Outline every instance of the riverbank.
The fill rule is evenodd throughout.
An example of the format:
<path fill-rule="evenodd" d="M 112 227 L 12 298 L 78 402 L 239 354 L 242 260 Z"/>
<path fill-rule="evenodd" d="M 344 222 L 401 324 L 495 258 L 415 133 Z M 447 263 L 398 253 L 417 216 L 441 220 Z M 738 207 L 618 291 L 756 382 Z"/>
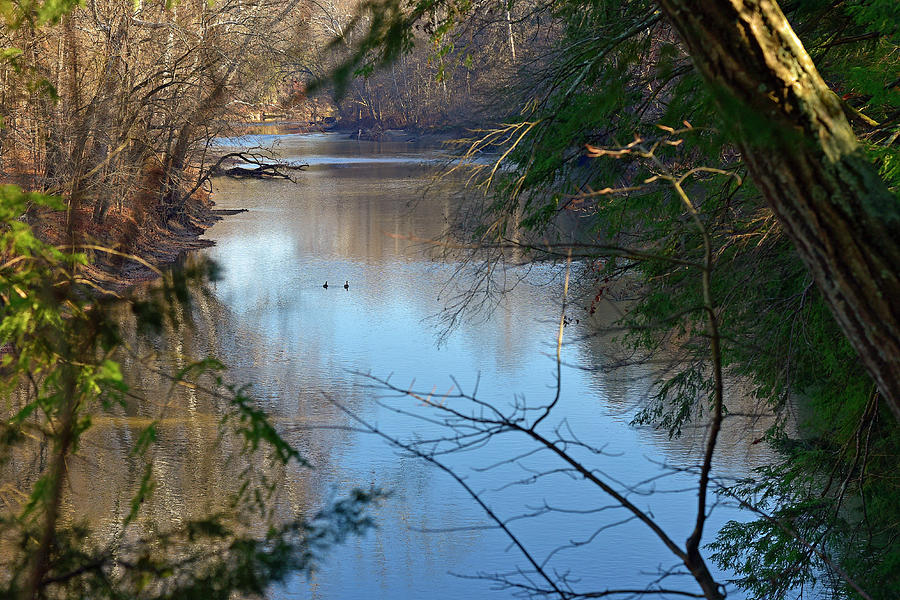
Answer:
<path fill-rule="evenodd" d="M 63 246 L 72 243 L 66 231 L 74 231 L 79 244 L 103 247 L 110 251 L 90 251 L 90 264 L 82 267 L 85 276 L 103 289 L 119 291 L 158 277 L 154 269 L 164 269 L 178 262 L 188 252 L 212 246 L 214 242 L 201 237 L 206 230 L 231 211 L 217 211 L 209 195 L 196 195 L 185 201 L 184 208 L 178 219 L 171 219 L 163 224 L 152 212 L 132 209 L 110 210 L 100 224 L 93 219 L 89 208 L 74 211 L 71 217 L 75 223 L 67 227 L 68 212 L 42 210 L 29 214 L 27 219 L 39 239 L 52 245 Z"/>
<path fill-rule="evenodd" d="M 429 144 L 440 145 L 451 141 L 469 136 L 471 131 L 460 127 L 451 127 L 436 129 L 388 129 L 356 127 L 346 124 L 339 124 L 332 131 L 346 135 L 351 139 L 380 142 L 402 142 L 420 144 Z"/>
<path fill-rule="evenodd" d="M 361 123 L 350 121 L 333 120 L 313 123 L 294 120 L 278 120 L 233 124 L 229 125 L 241 134 L 268 134 L 279 135 L 321 133 L 335 133 L 350 139 L 381 142 L 403 142 L 421 144 L 441 144 L 451 140 L 469 136 L 471 132 L 467 128 L 456 126 L 449 126 L 437 128 L 385 128 L 365 122 Z"/>
<path fill-rule="evenodd" d="M 155 193 L 149 188 L 132 190 L 129 200 L 111 208 L 99 223 L 93 216 L 91 205 L 75 211 L 71 217 L 75 222 L 67 225 L 67 211 L 38 210 L 27 214 L 27 220 L 41 241 L 62 247 L 71 243 L 70 232 L 74 231 L 79 243 L 107 248 L 112 252 L 90 251 L 90 265 L 83 267 L 83 274 L 95 284 L 105 289 L 117 291 L 157 278 L 156 269 L 164 269 L 178 262 L 189 252 L 213 246 L 214 242 L 202 237 L 205 231 L 222 218 L 236 211 L 215 209 L 215 203 L 206 191 L 198 191 L 185 201 L 177 217 L 163 222 Z M 399 130 L 379 130 L 376 141 L 437 146 L 463 134 L 463 130 L 417 131 Z M 248 123 L 236 128 L 243 133 L 303 134 L 312 132 L 308 124 L 297 122 Z M 316 127 L 312 131 L 372 142 L 375 136 L 373 132 L 352 131 L 340 123 L 334 123 L 330 128 Z M 241 162 L 233 158 L 234 165 Z"/>

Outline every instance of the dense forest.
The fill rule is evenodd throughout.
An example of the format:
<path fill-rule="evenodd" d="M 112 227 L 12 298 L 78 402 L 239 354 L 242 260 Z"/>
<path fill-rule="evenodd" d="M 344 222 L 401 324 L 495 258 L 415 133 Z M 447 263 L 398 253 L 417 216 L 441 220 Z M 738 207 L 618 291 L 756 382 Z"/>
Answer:
<path fill-rule="evenodd" d="M 657 0 L 507 0 L 496 2 L 461 0 L 161 0 L 3 1 L 0 107 L 0 335 L 4 400 L 0 442 L 0 598 L 227 598 L 262 595 L 295 572 L 310 573 L 333 546 L 378 524 L 371 511 L 391 499 L 387 489 L 355 489 L 315 513 L 288 519 L 273 509 L 280 471 L 305 468 L 308 462 L 220 360 L 198 356 L 163 374 L 173 389 L 188 386 L 220 407 L 219 436 L 233 436 L 237 473 L 233 499 L 224 510 L 164 531 L 136 523 L 155 486 L 152 464 L 159 423 L 151 421 L 133 436 L 130 456 L 145 465 L 118 534 L 104 545 L 88 544 L 88 526 L 63 520 L 68 466 L 93 423 L 131 403 L 166 403 L 126 385 L 129 355 L 141 340 L 190 328 L 191 312 L 218 276 L 214 263 L 170 267 L 209 242 L 199 237 L 217 218 L 211 181 L 219 176 L 303 178 L 298 166 L 282 162 L 271 148 L 223 154 L 215 140 L 244 133 L 248 123 L 274 119 L 306 132 L 333 130 L 367 140 L 437 137 L 453 152 L 440 176 L 464 176 L 469 190 L 444 237 L 430 242 L 465 271 L 465 290 L 442 309 L 450 326 L 503 298 L 502 265 L 558 265 L 559 282 L 581 306 L 563 304 L 556 355 L 558 369 L 564 328 L 578 315 L 629 361 L 650 364 L 662 355 L 669 361 L 632 415 L 632 425 L 660 430 L 673 439 L 700 425 L 705 440 L 698 464 L 682 467 L 695 481 L 690 537 L 676 540 L 636 498 L 586 460 L 578 443 L 548 424 L 564 388 L 559 370 L 553 401 L 541 407 L 491 405 L 475 392 L 446 394 L 452 404 L 375 377 L 374 385 L 432 407 L 446 432 L 436 439 L 397 438 L 345 408 L 356 425 L 455 478 L 524 559 L 519 570 L 484 578 L 512 593 L 546 598 L 671 597 L 725 598 L 726 586 L 748 598 L 897 598 L 900 594 L 900 244 L 900 5 L 891 0 Z M 522 437 L 532 449 L 547 451 L 652 532 L 687 577 L 638 589 L 582 589 L 568 575 L 549 570 L 447 459 L 502 436 Z M 714 476 L 719 437 L 763 417 L 772 423 L 753 444 L 769 445 L 775 458 L 750 476 L 731 481 Z M 748 517 L 713 531 L 706 523 L 715 501 L 738 504 Z M 626 308 L 614 319 L 601 318 L 597 308 L 606 301 Z"/>

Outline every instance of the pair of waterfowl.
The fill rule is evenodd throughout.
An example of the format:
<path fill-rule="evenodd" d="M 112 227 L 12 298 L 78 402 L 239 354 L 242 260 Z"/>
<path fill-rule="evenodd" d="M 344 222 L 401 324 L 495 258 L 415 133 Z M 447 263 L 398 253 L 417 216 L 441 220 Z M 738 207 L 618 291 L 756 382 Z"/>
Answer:
<path fill-rule="evenodd" d="M 349 290 L 349 281 L 345 281 L 345 283 L 343 286 L 345 290 Z M 327 290 L 329 286 L 327 281 L 326 280 L 322 287 Z"/>

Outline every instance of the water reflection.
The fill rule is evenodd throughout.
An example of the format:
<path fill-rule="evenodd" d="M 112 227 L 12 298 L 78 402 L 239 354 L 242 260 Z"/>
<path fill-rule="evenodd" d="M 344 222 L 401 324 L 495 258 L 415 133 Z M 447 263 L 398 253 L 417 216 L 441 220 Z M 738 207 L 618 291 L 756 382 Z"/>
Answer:
<path fill-rule="evenodd" d="M 427 260 L 422 245 L 408 239 L 438 237 L 457 209 L 450 182 L 422 198 L 421 185 L 432 173 L 426 164 L 439 152 L 405 145 L 342 140 L 334 136 L 284 136 L 277 141 L 280 155 L 311 164 L 298 183 L 217 181 L 217 200 L 222 208 L 250 208 L 250 212 L 228 218 L 209 232 L 218 245 L 209 252 L 226 269 L 215 294 L 246 334 L 235 348 L 222 348 L 245 376 L 255 380 L 270 409 L 289 422 L 292 416 L 326 422 L 335 416 L 324 396 L 349 404 L 365 418 L 400 437 L 435 434 L 420 422 L 406 419 L 375 402 L 376 395 L 355 372 L 370 373 L 425 390 L 445 391 L 458 384 L 470 392 L 478 380 L 482 399 L 507 406 L 516 401 L 535 405 L 548 402 L 554 391 L 553 349 L 560 291 L 553 272 L 535 268 L 504 300 L 487 321 L 465 322 L 439 347 L 431 317 L 441 310 L 448 294 L 444 286 L 454 267 Z M 487 583 L 448 575 L 506 572 L 523 562 L 497 530 L 461 528 L 485 525 L 485 517 L 450 479 L 418 461 L 402 457 L 376 438 L 348 433 L 332 441 L 315 476 L 322 490 L 375 483 L 395 491 L 397 495 L 378 513 L 379 531 L 334 553 L 313 582 L 298 578 L 272 594 L 290 598 L 413 597 L 453 598 L 489 595 Z M 611 455 L 599 464 L 613 477 L 633 482 L 658 475 L 658 463 L 695 461 L 701 434 L 670 441 L 665 435 L 626 427 L 638 397 L 642 400 L 655 369 L 647 364 L 614 371 L 566 369 L 557 424 L 564 418 L 581 439 L 606 448 Z M 500 512 L 511 518 L 546 503 L 573 510 L 606 505 L 603 495 L 564 475 L 494 492 L 503 483 L 523 479 L 523 468 L 512 464 L 486 474 L 473 470 L 523 451 L 523 440 L 497 439 L 479 452 L 451 459 Z M 643 585 L 654 577 L 638 573 L 674 562 L 659 542 L 638 525 L 631 523 L 608 531 L 583 549 L 558 553 L 550 564 L 580 575 L 584 586 Z M 516 531 L 542 555 L 570 540 L 584 540 L 602 524 L 624 519 L 621 511 L 611 510 L 602 517 L 551 514 L 517 524 Z M 690 492 L 641 498 L 678 539 L 685 538 L 695 499 Z M 563 360 L 577 365 L 595 365 L 609 339 L 592 336 L 584 323 L 569 326 Z M 723 473 L 744 474 L 759 458 L 747 440 L 727 440 Z M 549 457 L 537 456 L 524 461 L 526 469 L 558 467 Z M 664 490 L 691 487 L 691 479 L 674 477 L 657 487 Z M 720 508 L 712 518 L 712 529 L 734 514 Z M 415 413 L 428 410 L 412 401 L 401 406 Z M 333 158 L 348 157 L 339 168 Z M 349 279 L 349 292 L 338 286 Z M 298 441 L 308 434 L 298 427 Z"/>
<path fill-rule="evenodd" d="M 247 212 L 225 218 L 207 233 L 217 243 L 207 253 L 222 266 L 222 279 L 195 306 L 194 327 L 168 341 L 153 366 L 182 367 L 186 356 L 214 355 L 229 364 L 231 380 L 253 382 L 253 394 L 273 416 L 281 432 L 304 453 L 316 470 L 291 469 L 272 474 L 288 483 L 277 507 L 281 514 L 308 513 L 347 489 L 375 485 L 395 493 L 375 514 L 379 529 L 334 551 L 311 581 L 299 575 L 270 593 L 273 598 L 508 598 L 511 590 L 495 591 L 484 581 L 452 576 L 512 571 L 525 563 L 499 531 L 487 528 L 485 516 L 454 481 L 418 460 L 403 456 L 374 436 L 356 433 L 336 402 L 398 437 L 437 435 L 435 427 L 390 410 L 397 407 L 421 416 L 430 409 L 415 401 L 383 398 L 360 373 L 369 373 L 429 392 L 479 388 L 479 398 L 502 406 L 547 404 L 555 393 L 554 347 L 558 315 L 559 287 L 551 267 L 530 270 L 487 319 L 464 322 L 439 346 L 433 319 L 448 299 L 446 284 L 455 266 L 429 260 L 422 244 L 411 239 L 439 237 L 458 208 L 457 183 L 447 179 L 421 194 L 441 151 L 400 143 L 358 142 L 322 134 L 223 139 L 220 144 L 273 143 L 283 158 L 311 164 L 296 182 L 216 180 L 214 196 L 220 208 L 248 208 Z M 628 427 L 637 398 L 644 398 L 654 366 L 635 364 L 619 370 L 565 368 L 559 411 L 546 423 L 605 450 L 607 455 L 576 454 L 614 479 L 633 483 L 659 475 L 659 462 L 682 464 L 695 460 L 699 434 L 672 441 L 657 433 Z M 571 541 L 587 541 L 601 526 L 627 519 L 620 508 L 585 515 L 584 510 L 609 505 L 607 497 L 564 472 L 529 482 L 530 474 L 559 467 L 552 457 L 540 453 L 486 472 L 477 470 L 526 451 L 526 440 L 499 438 L 477 451 L 447 458 L 505 519 L 552 505 L 567 510 L 511 522 L 512 529 L 541 557 Z M 145 508 L 145 519 L 172 523 L 216 508 L 229 497 L 239 464 L 224 459 L 232 442 L 216 434 L 221 407 L 202 395 L 178 388 L 167 406 L 154 459 L 157 490 Z M 128 509 L 125 502 L 139 481 L 141 469 L 128 455 L 137 430 L 159 408 L 133 403 L 120 416 L 98 424 L 89 441 L 91 461 L 71 466 L 70 514 L 89 519 L 111 536 Z M 652 572 L 677 562 L 643 526 L 630 522 L 606 531 L 582 547 L 555 553 L 548 566 L 581 577 L 580 589 L 645 586 L 655 578 Z M 696 498 L 690 490 L 635 497 L 678 539 L 686 538 Z M 568 326 L 562 360 L 573 365 L 600 367 L 610 339 L 592 335 L 585 321 Z M 719 472 L 741 474 L 763 459 L 749 442 L 732 436 Z M 125 366 L 144 396 L 168 399 L 171 386 L 135 360 Z M 678 474 L 657 484 L 658 491 L 690 489 L 691 478 Z M 711 516 L 711 531 L 736 514 L 723 506 Z M 138 356 L 154 348 L 138 347 Z"/>

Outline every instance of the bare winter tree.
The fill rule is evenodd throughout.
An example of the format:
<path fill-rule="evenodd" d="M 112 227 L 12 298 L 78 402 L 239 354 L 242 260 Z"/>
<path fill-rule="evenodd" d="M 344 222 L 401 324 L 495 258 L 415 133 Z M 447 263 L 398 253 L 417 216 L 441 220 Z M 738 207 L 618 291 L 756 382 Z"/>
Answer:
<path fill-rule="evenodd" d="M 198 217 L 187 192 L 195 192 L 210 141 L 229 127 L 229 121 L 240 119 L 240 109 L 265 96 L 273 74 L 293 42 L 291 27 L 306 14 L 298 0 L 278 0 L 168 3 L 161 1 L 130 3 L 113 0 L 95 0 L 65 15 L 57 28 L 25 26 L 3 30 L 4 45 L 24 49 L 0 65 L 0 74 L 5 82 L 0 110 L 4 119 L 2 159 L 8 177 L 31 188 L 67 197 L 67 220 L 79 233 L 103 232 L 110 211 L 116 212 L 115 226 L 123 230 L 104 233 L 107 243 L 129 251 L 137 238 L 159 228 L 192 231 Z"/>

